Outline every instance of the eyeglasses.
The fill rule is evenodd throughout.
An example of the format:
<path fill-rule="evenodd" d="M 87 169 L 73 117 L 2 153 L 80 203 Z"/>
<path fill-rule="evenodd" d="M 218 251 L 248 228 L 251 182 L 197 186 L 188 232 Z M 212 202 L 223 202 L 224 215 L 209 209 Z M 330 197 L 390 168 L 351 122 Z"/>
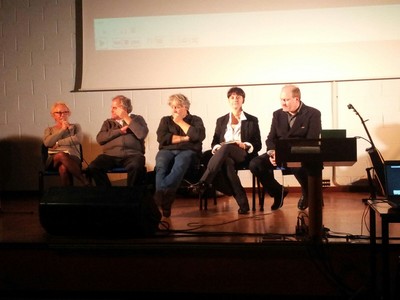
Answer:
<path fill-rule="evenodd" d="M 68 111 L 61 111 L 57 112 L 54 112 L 52 113 L 57 114 L 61 116 L 62 114 L 66 114 L 64 115 L 71 113 Z"/>

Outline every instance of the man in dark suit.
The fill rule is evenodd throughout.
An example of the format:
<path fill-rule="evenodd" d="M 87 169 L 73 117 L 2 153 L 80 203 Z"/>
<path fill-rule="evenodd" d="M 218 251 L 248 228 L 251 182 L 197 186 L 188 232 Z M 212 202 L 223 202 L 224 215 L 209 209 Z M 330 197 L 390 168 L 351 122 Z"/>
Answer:
<path fill-rule="evenodd" d="M 192 185 L 192 189 L 202 194 L 208 186 L 216 181 L 221 176 L 224 180 L 218 180 L 219 183 L 224 182 L 224 186 L 214 186 L 218 190 L 234 197 L 239 206 L 238 214 L 247 214 L 249 211 L 249 204 L 246 192 L 241 183 L 235 167 L 241 164 L 248 162 L 253 158 L 257 156 L 262 145 L 261 141 L 259 125 L 257 117 L 250 115 L 242 110 L 242 106 L 245 101 L 245 93 L 240 87 L 231 87 L 227 94 L 229 104 L 231 108 L 231 112 L 217 119 L 215 130 L 211 146 L 211 150 L 212 156 L 208 162 L 206 170 L 198 183 Z"/>
<path fill-rule="evenodd" d="M 274 178 L 274 170 L 276 169 L 275 154 L 275 149 L 277 140 L 284 138 L 313 139 L 319 139 L 322 127 L 321 122 L 321 115 L 320 111 L 312 107 L 305 105 L 301 100 L 301 93 L 299 88 L 294 85 L 286 85 L 282 88 L 280 97 L 282 108 L 274 112 L 270 129 L 266 142 L 267 152 L 253 159 L 250 163 L 249 167 L 251 171 L 259 180 L 268 194 L 275 199 L 270 209 L 276 210 L 282 207 L 284 199 L 289 192 Z M 285 174 L 293 174 L 301 185 L 302 195 L 298 203 L 298 209 L 303 210 L 308 207 L 308 174 L 303 166 L 298 168 L 286 168 Z"/>

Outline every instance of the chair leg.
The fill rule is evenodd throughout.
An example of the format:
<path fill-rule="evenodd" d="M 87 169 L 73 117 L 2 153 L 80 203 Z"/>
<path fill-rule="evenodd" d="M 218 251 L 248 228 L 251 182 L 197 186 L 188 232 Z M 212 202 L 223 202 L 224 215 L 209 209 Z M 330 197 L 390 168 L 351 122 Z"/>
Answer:
<path fill-rule="evenodd" d="M 253 173 L 252 176 L 252 210 L 255 211 L 256 211 L 256 183 L 259 190 L 259 183 L 258 178 L 256 181 L 256 177 Z"/>
<path fill-rule="evenodd" d="M 264 205 L 265 191 L 259 180 L 257 178 L 258 191 L 259 203 L 260 207 L 260 211 L 264 211 Z"/>
<path fill-rule="evenodd" d="M 199 197 L 203 198 L 202 199 L 204 207 L 204 210 L 207 210 L 208 208 L 208 198 L 206 194 L 205 193 Z"/>
<path fill-rule="evenodd" d="M 44 185 L 44 176 L 42 172 L 40 170 L 39 175 L 39 191 L 40 195 L 43 195 Z"/>
<path fill-rule="evenodd" d="M 206 193 L 202 194 L 200 192 L 199 196 L 200 210 L 203 210 L 204 207 L 204 210 L 207 210 L 208 207 L 207 206 L 208 199 L 206 195 L 204 194 Z"/>
<path fill-rule="evenodd" d="M 202 199 L 200 194 L 199 196 L 199 200 L 198 198 L 199 202 L 199 210 L 202 210 L 203 208 Z"/>
<path fill-rule="evenodd" d="M 214 205 L 217 205 L 217 196 L 216 189 L 213 187 L 212 187 L 208 189 L 202 194 L 199 194 L 199 198 L 200 208 L 201 211 L 204 207 L 204 211 L 208 209 L 208 200 L 209 194 L 211 191 L 214 202 Z"/>
<path fill-rule="evenodd" d="M 201 195 L 199 195 L 199 209 L 202 210 L 203 210 L 203 200 Z"/>
<path fill-rule="evenodd" d="M 259 201 L 260 211 L 264 211 L 264 201 L 265 193 L 263 187 L 260 182 L 258 178 L 253 174 L 252 179 L 252 210 L 255 211 L 256 211 L 256 194 L 257 194 Z"/>
<path fill-rule="evenodd" d="M 216 190 L 213 186 L 213 191 L 214 205 L 217 205 L 217 195 Z"/>

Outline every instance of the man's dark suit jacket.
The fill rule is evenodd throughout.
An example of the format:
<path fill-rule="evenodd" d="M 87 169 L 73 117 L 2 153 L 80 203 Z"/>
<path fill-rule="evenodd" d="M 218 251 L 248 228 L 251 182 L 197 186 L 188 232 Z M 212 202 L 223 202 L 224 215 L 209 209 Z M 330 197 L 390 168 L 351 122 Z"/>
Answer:
<path fill-rule="evenodd" d="M 301 108 L 291 129 L 288 122 L 288 114 L 281 109 L 277 110 L 273 113 L 273 117 L 270 130 L 266 140 L 267 151 L 270 150 L 275 150 L 276 141 L 283 138 L 296 138 L 319 139 L 322 127 L 321 120 L 321 112 L 313 107 L 307 106 L 303 103 Z"/>
<path fill-rule="evenodd" d="M 248 142 L 252 144 L 253 148 L 253 152 L 248 154 L 248 160 L 258 155 L 258 153 L 262 147 L 258 118 L 245 112 L 244 113 L 245 117 L 246 115 L 247 120 L 243 120 L 241 124 L 241 142 Z M 216 122 L 216 126 L 211 146 L 212 149 L 216 144 L 220 144 L 225 141 L 224 137 L 229 119 L 229 113 L 218 118 Z"/>

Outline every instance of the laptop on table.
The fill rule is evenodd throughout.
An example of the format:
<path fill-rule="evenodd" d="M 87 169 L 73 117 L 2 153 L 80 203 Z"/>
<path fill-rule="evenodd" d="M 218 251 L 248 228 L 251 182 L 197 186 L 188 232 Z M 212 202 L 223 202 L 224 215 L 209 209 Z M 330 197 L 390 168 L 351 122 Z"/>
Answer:
<path fill-rule="evenodd" d="M 387 197 L 387 201 L 392 207 L 396 209 L 400 209 L 400 160 L 391 160 L 389 161 L 385 161 L 384 164 L 385 181 L 385 186 Z"/>
<path fill-rule="evenodd" d="M 346 129 L 322 129 L 321 132 L 321 139 L 334 138 L 346 138 Z"/>

